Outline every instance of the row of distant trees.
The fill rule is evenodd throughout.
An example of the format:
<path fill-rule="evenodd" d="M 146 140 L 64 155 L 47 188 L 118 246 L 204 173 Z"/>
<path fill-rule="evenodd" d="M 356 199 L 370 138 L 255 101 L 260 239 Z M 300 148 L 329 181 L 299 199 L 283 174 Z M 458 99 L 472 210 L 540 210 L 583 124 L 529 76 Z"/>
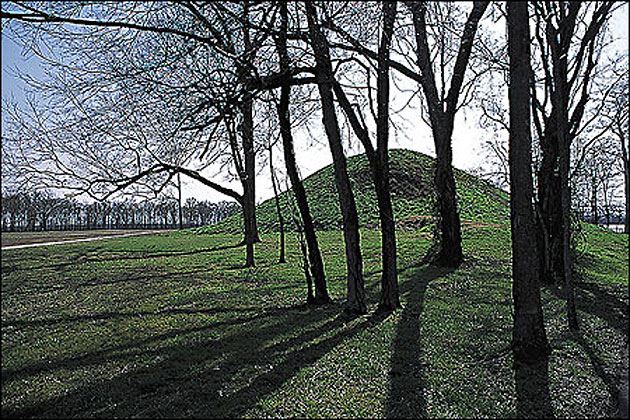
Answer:
<path fill-rule="evenodd" d="M 199 201 L 190 196 L 180 208 L 177 200 L 161 197 L 155 200 L 148 200 L 139 202 L 131 200 L 84 203 L 72 198 L 55 197 L 52 193 L 44 190 L 35 192 L 8 194 L 2 196 L 2 231 L 83 230 L 94 229 L 176 228 L 201 226 L 215 223 L 238 212 L 241 208 L 234 202 L 222 201 L 214 203 L 209 201 Z"/>

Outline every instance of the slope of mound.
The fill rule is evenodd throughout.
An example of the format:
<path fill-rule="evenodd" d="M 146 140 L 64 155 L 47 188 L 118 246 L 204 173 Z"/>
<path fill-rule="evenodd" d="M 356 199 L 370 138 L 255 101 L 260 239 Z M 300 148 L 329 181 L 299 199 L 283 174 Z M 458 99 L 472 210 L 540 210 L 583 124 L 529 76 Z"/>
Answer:
<path fill-rule="evenodd" d="M 392 198 L 395 216 L 399 227 L 416 227 L 422 224 L 434 214 L 435 188 L 432 180 L 434 159 L 421 153 L 402 149 L 390 150 L 390 165 Z M 506 223 L 509 219 L 509 199 L 506 193 L 493 187 L 487 182 L 455 168 L 458 203 L 462 220 L 486 223 Z M 342 219 L 334 179 L 333 166 L 329 165 L 303 180 L 315 225 L 318 230 L 334 230 L 342 228 Z M 362 154 L 348 158 L 348 169 L 355 196 L 361 227 L 374 228 L 378 226 L 378 216 L 377 203 L 369 165 L 366 155 Z M 257 221 L 260 232 L 278 231 L 279 225 L 274 199 L 270 199 L 257 206 Z M 216 224 L 196 229 L 200 233 L 237 233 L 242 231 L 242 216 L 240 213 Z M 294 230 L 293 214 L 298 215 L 292 192 L 285 191 L 279 195 L 287 230 Z"/>

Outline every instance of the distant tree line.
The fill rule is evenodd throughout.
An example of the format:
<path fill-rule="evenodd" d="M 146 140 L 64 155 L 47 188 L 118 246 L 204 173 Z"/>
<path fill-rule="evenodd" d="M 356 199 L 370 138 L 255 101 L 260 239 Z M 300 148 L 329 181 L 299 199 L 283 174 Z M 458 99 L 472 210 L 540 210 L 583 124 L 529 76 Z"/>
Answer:
<path fill-rule="evenodd" d="M 215 203 L 208 201 L 199 201 L 192 197 L 187 199 L 181 210 L 181 224 L 180 219 L 178 202 L 163 196 L 157 199 L 139 202 L 131 200 L 84 203 L 72 198 L 56 197 L 47 191 L 7 194 L 2 196 L 2 214 L 1 223 L 2 231 L 8 232 L 23 231 L 106 229 L 164 229 L 196 227 L 215 223 L 238 212 L 241 208 L 237 203 L 225 201 Z"/>

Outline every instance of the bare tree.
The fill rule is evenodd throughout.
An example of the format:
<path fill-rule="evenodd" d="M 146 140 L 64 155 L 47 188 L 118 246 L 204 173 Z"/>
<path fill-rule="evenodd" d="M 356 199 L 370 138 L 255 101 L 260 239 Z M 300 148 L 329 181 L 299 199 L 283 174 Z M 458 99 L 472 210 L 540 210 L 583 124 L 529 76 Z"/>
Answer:
<path fill-rule="evenodd" d="M 545 332 L 540 296 L 537 249 L 535 242 L 535 219 L 533 205 L 533 193 L 530 118 L 530 99 L 529 90 L 531 73 L 530 54 L 529 16 L 527 2 L 515 2 L 507 4 L 508 37 L 508 45 L 510 68 L 509 74 L 510 134 L 509 156 L 511 193 L 510 198 L 512 242 L 512 263 L 513 279 L 514 319 L 512 343 L 515 361 L 537 360 L 548 355 L 550 351 Z"/>
<path fill-rule="evenodd" d="M 299 238 L 303 255 L 308 254 L 308 258 L 304 258 L 304 268 L 309 288 L 307 298 L 310 303 L 326 303 L 330 301 L 327 290 L 323 264 L 315 230 L 305 190 L 301 180 L 296 162 L 292 132 L 292 125 L 290 117 L 290 106 L 291 86 L 286 85 L 281 87 L 280 96 L 277 106 L 277 111 L 280 130 L 280 135 L 282 139 L 285 164 L 301 219 L 301 223 L 296 222 L 299 226 L 298 232 L 303 230 L 306 244 L 303 244 L 301 233 Z M 288 18 L 287 4 L 282 4 L 280 12 L 280 30 L 276 38 L 276 47 L 279 59 L 280 72 L 287 74 L 291 73 L 290 64 L 290 58 L 287 46 Z M 315 286 L 315 294 L 311 290 L 311 280 Z"/>
<path fill-rule="evenodd" d="M 619 151 L 617 161 L 621 161 L 621 171 L 623 175 L 625 196 L 625 233 L 630 233 L 630 226 L 628 216 L 630 209 L 630 176 L 629 153 L 630 147 L 628 139 L 629 115 L 628 90 L 628 57 L 627 53 L 615 68 L 615 73 L 619 75 L 618 83 L 615 84 L 603 113 L 604 119 L 610 122 L 611 131 L 617 143 L 617 147 L 607 148 L 607 150 Z"/>
<path fill-rule="evenodd" d="M 458 109 L 458 103 L 478 24 L 490 2 L 478 1 L 474 3 L 463 30 L 447 94 L 445 81 L 446 77 L 445 63 L 441 60 L 440 75 L 442 88 L 438 91 L 438 81 L 435 75 L 429 43 L 426 18 L 428 6 L 426 2 L 408 2 L 407 5 L 411 12 L 415 31 L 417 59 L 421 74 L 420 83 L 428 105 L 429 117 L 436 149 L 435 185 L 440 219 L 440 248 L 436 257 L 436 263 L 447 266 L 459 266 L 463 258 L 461 240 L 461 225 L 457 205 L 452 165 L 452 137 L 455 115 Z"/>
<path fill-rule="evenodd" d="M 353 107 L 344 89 L 339 81 L 333 80 L 334 92 L 355 134 L 363 146 L 369 161 L 377 199 L 382 241 L 381 245 L 383 273 L 381 279 L 381 293 L 379 308 L 387 310 L 392 310 L 400 306 L 398 288 L 395 224 L 390 191 L 388 146 L 389 142 L 389 103 L 390 53 L 397 8 L 397 2 L 383 2 L 381 14 L 383 23 L 383 28 L 378 48 L 376 64 L 377 71 L 376 80 L 377 113 L 374 117 L 376 126 L 376 148 L 373 144 L 362 114 Z M 347 37 L 349 31 L 345 31 L 340 26 L 330 22 L 327 26 L 333 26 L 337 32 L 341 32 Z M 367 77 L 367 88 L 369 91 L 370 70 L 368 65 L 362 64 Z M 371 101 L 372 97 L 369 93 L 370 109 L 375 108 Z"/>
<path fill-rule="evenodd" d="M 70 68 L 83 76 L 74 78 L 71 91 L 86 92 L 110 83 L 116 88 L 126 88 L 136 103 L 167 106 L 178 111 L 178 139 L 188 130 L 203 136 L 207 143 L 197 149 L 197 159 L 205 158 L 211 144 L 215 144 L 216 134 L 223 132 L 228 152 L 243 188 L 242 195 L 203 178 L 198 170 L 184 168 L 184 162 L 155 162 L 132 175 L 98 178 L 100 188 L 107 183 L 113 184 L 117 190 L 135 185 L 148 178 L 170 181 L 175 173 L 184 173 L 239 201 L 243 206 L 247 265 L 253 265 L 253 245 L 258 239 L 255 216 L 255 154 L 252 111 L 256 87 L 261 85 L 255 61 L 268 35 L 265 31 L 275 8 L 272 4 L 210 4 L 202 5 L 192 2 L 170 3 L 125 3 L 88 5 L 74 2 L 32 5 L 16 2 L 3 7 L 2 16 L 23 23 L 18 30 L 46 40 L 59 42 L 65 46 L 68 60 L 57 62 L 59 68 Z M 146 47 L 153 47 L 151 56 L 146 54 Z M 76 61 L 87 57 L 87 64 Z M 67 32 L 68 25 L 77 30 Z M 155 101 L 156 93 L 163 101 Z"/>
<path fill-rule="evenodd" d="M 334 77 L 329 43 L 322 29 L 321 21 L 318 15 L 316 7 L 311 2 L 306 2 L 305 7 L 309 31 L 309 42 L 314 54 L 316 65 L 315 70 L 322 107 L 323 122 L 333 158 L 335 180 L 342 212 L 347 265 L 347 307 L 348 311 L 365 314 L 366 310 L 360 241 L 358 218 L 354 196 L 348 176 L 346 160 L 343 150 L 339 125 L 335 109 L 333 90 L 331 83 Z"/>
<path fill-rule="evenodd" d="M 578 329 L 577 317 L 574 300 L 570 243 L 570 221 L 571 195 L 569 189 L 570 144 L 580 128 L 588 98 L 590 79 L 596 64 L 596 54 L 602 39 L 599 35 L 611 12 L 614 2 L 598 2 L 594 4 L 534 2 L 534 13 L 536 25 L 535 36 L 539 46 L 538 50 L 541 56 L 540 64 L 544 71 L 544 103 L 539 100 L 534 88 L 534 120 L 542 151 L 542 162 L 538 177 L 540 210 L 539 245 L 543 251 L 541 260 L 542 278 L 547 281 L 564 280 L 567 290 L 569 327 L 574 330 Z"/>

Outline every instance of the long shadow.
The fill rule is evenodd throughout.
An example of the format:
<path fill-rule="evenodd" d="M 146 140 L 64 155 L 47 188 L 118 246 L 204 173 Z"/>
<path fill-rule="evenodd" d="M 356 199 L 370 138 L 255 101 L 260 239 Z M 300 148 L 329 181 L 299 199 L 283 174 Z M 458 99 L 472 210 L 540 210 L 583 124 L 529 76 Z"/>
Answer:
<path fill-rule="evenodd" d="M 628 319 L 628 304 L 624 302 L 604 287 L 596 282 L 586 281 L 576 281 L 574 284 L 575 300 L 577 309 L 595 316 L 605 321 L 609 325 L 627 335 Z M 563 288 L 555 286 L 548 286 L 545 288 L 558 298 L 566 301 L 566 294 Z"/>
<path fill-rule="evenodd" d="M 408 280 L 403 283 L 401 289 L 402 294 L 407 294 L 406 304 L 403 310 L 397 328 L 393 346 L 390 373 L 390 387 L 385 409 L 385 416 L 389 418 L 415 418 L 426 417 L 426 401 L 424 395 L 425 386 L 422 372 L 423 368 L 427 364 L 423 359 L 420 332 L 420 319 L 424 306 L 424 299 L 426 290 L 430 282 L 453 271 L 455 269 L 427 265 L 414 269 L 408 276 Z"/>
<path fill-rule="evenodd" d="M 21 407 L 2 407 L 2 416 L 13 417 L 35 416 L 58 417 L 104 416 L 109 417 L 235 417 L 243 414 L 256 403 L 279 388 L 302 369 L 316 361 L 340 343 L 383 320 L 388 315 L 379 313 L 356 320 L 340 313 L 343 306 L 340 302 L 324 307 L 299 306 L 279 309 L 260 316 L 227 321 L 227 333 L 216 339 L 216 329 L 220 323 L 170 332 L 166 334 L 132 342 L 125 345 L 67 360 L 61 360 L 30 367 L 21 372 L 2 372 L 10 373 L 11 379 L 53 371 L 59 367 L 79 372 L 90 366 L 99 366 L 118 359 L 118 365 L 132 363 L 143 355 L 158 359 L 156 363 L 144 363 L 130 372 L 118 374 L 111 379 L 85 385 L 64 395 Z M 147 345 L 171 343 L 169 339 L 189 335 L 194 338 L 184 344 L 163 346 Z M 234 384 L 238 378 L 245 379 L 243 387 Z M 346 328 L 347 322 L 355 322 L 354 327 Z M 55 366 L 49 369 L 46 364 Z"/>
<path fill-rule="evenodd" d="M 284 311 L 288 313 L 304 308 L 304 304 L 295 307 L 266 310 L 254 315 L 209 323 L 198 327 L 180 328 L 171 330 L 165 333 L 153 335 L 148 338 L 110 347 L 77 356 L 47 360 L 37 363 L 24 366 L 19 369 L 2 369 L 2 383 L 23 378 L 27 376 L 50 372 L 62 367 L 67 368 L 78 368 L 105 363 L 115 360 L 125 358 L 131 354 L 138 355 L 150 353 L 146 351 L 133 350 L 144 348 L 149 345 L 188 334 L 213 331 L 219 328 L 249 323 L 276 316 Z M 124 352 L 123 356 L 115 356 L 114 353 Z M 155 349 L 156 353 L 162 352 L 162 349 Z M 221 311 L 207 311 L 215 314 Z"/>
<path fill-rule="evenodd" d="M 173 308 L 164 310 L 148 311 L 140 311 L 116 312 L 112 311 L 108 312 L 102 312 L 93 314 L 29 320 L 14 320 L 2 321 L 2 327 L 28 328 L 37 327 L 50 327 L 62 323 L 68 323 L 92 321 L 107 321 L 115 319 L 140 317 L 149 316 L 178 315 L 176 314 L 195 315 L 200 314 L 211 315 L 240 312 L 244 313 L 260 311 L 261 307 L 254 307 L 222 308 L 210 308 L 206 309 L 194 308 Z M 264 315 L 270 315 L 282 310 L 287 310 L 285 308 L 274 310 L 265 310 Z"/>
<path fill-rule="evenodd" d="M 603 380 L 611 397 L 613 407 L 616 408 L 619 404 L 619 389 L 618 378 L 612 376 L 606 372 L 604 363 L 600 359 L 584 337 L 579 333 L 572 333 L 572 340 L 579 344 L 586 354 L 597 375 Z"/>
<path fill-rule="evenodd" d="M 624 336 L 626 344 L 628 341 L 628 303 L 620 299 L 620 295 L 616 295 L 614 290 L 606 287 L 596 282 L 583 278 L 574 283 L 575 300 L 577 309 L 601 319 Z M 606 365 L 581 333 L 575 333 L 570 336 L 582 349 L 586 353 L 589 362 L 595 372 L 604 383 L 610 395 L 613 405 L 619 406 L 620 392 L 620 387 L 625 386 L 622 382 L 623 378 L 617 377 L 624 375 L 612 375 L 606 371 Z M 558 298 L 566 300 L 566 294 L 563 288 L 555 286 L 548 286 L 547 289 Z M 582 264 L 586 265 L 590 263 L 588 259 L 582 256 Z M 619 293 L 627 293 L 627 288 L 619 287 Z"/>
<path fill-rule="evenodd" d="M 294 351 L 288 354 L 284 361 L 272 370 L 255 378 L 251 383 L 226 399 L 221 401 L 217 408 L 216 403 L 206 404 L 200 409 L 198 414 L 204 416 L 210 414 L 222 418 L 231 418 L 243 416 L 250 407 L 270 394 L 282 384 L 289 380 L 304 367 L 315 362 L 345 340 L 351 338 L 367 328 L 372 327 L 380 323 L 390 315 L 385 311 L 377 311 L 351 328 L 338 333 L 313 345 L 306 346 L 301 350 Z M 318 330 L 324 331 L 328 328 L 342 327 L 351 317 L 341 314 Z"/>
<path fill-rule="evenodd" d="M 159 281 L 162 282 L 170 278 L 175 278 L 179 280 L 192 279 L 196 278 L 195 275 L 199 275 L 208 274 L 209 270 L 205 268 L 181 272 L 173 271 L 165 273 L 148 272 L 143 269 L 143 274 L 136 276 L 130 276 L 128 270 L 109 280 L 96 280 L 83 282 L 75 284 L 69 283 L 59 283 L 55 285 L 44 283 L 35 287 L 31 287 L 25 290 L 19 289 L 7 289 L 3 290 L 3 294 L 10 296 L 34 296 L 62 290 L 78 290 L 85 287 L 93 287 L 110 286 L 123 283 L 125 284 L 136 283 L 147 283 Z M 73 279 L 65 279 L 69 281 Z"/>
<path fill-rule="evenodd" d="M 549 361 L 548 357 L 534 363 L 515 363 L 514 368 L 516 391 L 517 404 L 516 405 L 518 418 L 553 418 L 554 416 L 549 387 L 548 365 Z"/>

